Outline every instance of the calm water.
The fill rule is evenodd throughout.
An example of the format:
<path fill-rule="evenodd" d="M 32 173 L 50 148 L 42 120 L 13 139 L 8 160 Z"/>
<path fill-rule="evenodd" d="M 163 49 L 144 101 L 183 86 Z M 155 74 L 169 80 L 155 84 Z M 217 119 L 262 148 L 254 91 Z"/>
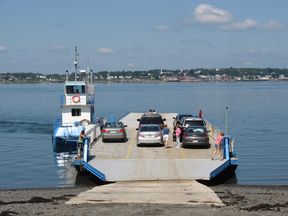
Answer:
<path fill-rule="evenodd" d="M 114 113 L 116 120 L 129 112 L 146 112 L 150 109 L 154 109 L 158 112 L 196 113 L 202 109 L 205 118 L 225 131 L 226 125 L 226 107 L 228 107 L 228 133 L 235 138 L 235 149 L 240 161 L 236 173 L 236 178 L 233 182 L 239 184 L 288 185 L 288 164 L 287 155 L 288 151 L 287 134 L 287 128 L 288 116 L 286 112 L 288 105 L 288 82 L 204 82 L 202 83 L 123 83 L 95 84 L 95 109 L 98 116 L 108 117 Z M 33 188 L 71 186 L 84 184 L 88 184 L 85 179 L 78 176 L 72 164 L 74 153 L 54 152 L 51 140 L 54 119 L 61 118 L 61 113 L 59 97 L 63 92 L 63 84 L 0 84 L 0 99 L 1 103 L 0 116 L 0 132 L 1 136 L 0 147 L 1 156 L 0 163 L 0 189 L 13 188 Z"/>

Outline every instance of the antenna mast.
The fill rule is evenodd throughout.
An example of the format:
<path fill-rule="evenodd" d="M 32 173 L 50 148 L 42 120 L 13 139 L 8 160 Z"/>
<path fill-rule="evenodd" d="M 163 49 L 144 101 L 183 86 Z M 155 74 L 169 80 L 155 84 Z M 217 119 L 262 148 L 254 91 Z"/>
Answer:
<path fill-rule="evenodd" d="M 87 67 L 86 76 L 86 80 L 88 83 L 89 85 L 89 45 L 88 43 L 88 47 L 87 51 L 88 49 L 87 58 Z M 88 74 L 88 78 L 87 76 Z"/>
<path fill-rule="evenodd" d="M 77 47 L 75 47 L 75 59 L 74 63 L 75 71 L 75 81 L 77 81 L 77 66 L 78 68 L 77 63 Z"/>

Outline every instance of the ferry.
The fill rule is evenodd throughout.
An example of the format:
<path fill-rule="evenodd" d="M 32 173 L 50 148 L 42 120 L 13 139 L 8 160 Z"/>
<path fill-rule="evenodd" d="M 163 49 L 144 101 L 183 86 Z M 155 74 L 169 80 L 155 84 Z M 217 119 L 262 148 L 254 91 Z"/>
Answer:
<path fill-rule="evenodd" d="M 80 75 L 79 77 L 83 80 L 77 80 L 79 72 L 78 71 L 78 58 L 77 47 L 75 47 L 75 57 L 74 66 L 69 76 L 68 70 L 66 70 L 66 80 L 64 84 L 64 95 L 60 95 L 60 106 L 62 110 L 62 119 L 54 119 L 54 126 L 52 138 L 53 144 L 56 145 L 72 146 L 76 147 L 79 136 L 82 130 L 85 130 L 86 134 L 89 135 L 91 139 L 95 139 L 98 134 L 99 137 L 100 130 L 95 121 L 94 110 L 94 86 L 92 83 L 92 71 L 93 70 L 89 71 L 89 66 L 87 66 L 87 70 L 80 70 Z M 75 76 L 75 81 L 68 81 L 69 77 L 72 73 L 73 71 Z"/>
<path fill-rule="evenodd" d="M 233 171 L 238 167 L 238 159 L 235 152 L 235 141 L 233 137 L 228 134 L 225 135 L 222 144 L 222 151 L 223 160 L 217 159 L 211 160 L 215 148 L 214 145 L 216 139 L 222 130 L 204 118 L 206 128 L 209 133 L 209 146 L 204 148 L 197 147 L 177 148 L 171 132 L 167 149 L 161 146 L 137 146 L 137 130 L 139 126 L 139 121 L 137 121 L 144 113 L 138 113 L 130 112 L 117 120 L 122 121 L 124 125 L 127 125 L 126 130 L 127 138 L 125 142 L 112 141 L 106 142 L 102 142 L 100 127 L 95 121 L 94 110 L 94 88 L 91 78 L 86 81 L 77 81 L 77 50 L 75 47 L 75 62 L 76 74 L 74 82 L 68 81 L 68 73 L 66 70 L 66 81 L 64 85 L 64 94 L 61 98 L 62 119 L 54 121 L 53 142 L 60 145 L 74 145 L 78 147 L 77 142 L 81 130 L 85 130 L 86 137 L 84 138 L 83 155 L 74 159 L 74 167 L 80 173 L 89 173 L 106 182 L 125 181 L 154 180 L 173 180 L 177 179 L 186 180 L 192 179 L 197 180 L 210 180 L 228 170 Z M 165 123 L 172 131 L 174 118 L 178 113 L 159 113 L 163 119 L 166 119 Z M 110 121 L 115 121 L 114 116 L 111 114 Z"/>

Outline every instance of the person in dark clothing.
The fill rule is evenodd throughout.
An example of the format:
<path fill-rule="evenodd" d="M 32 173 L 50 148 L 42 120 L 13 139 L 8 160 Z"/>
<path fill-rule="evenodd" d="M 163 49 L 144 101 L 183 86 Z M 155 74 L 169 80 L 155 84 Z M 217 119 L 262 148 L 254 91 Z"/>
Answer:
<path fill-rule="evenodd" d="M 97 117 L 96 119 L 98 124 L 99 124 L 101 132 L 102 134 L 102 130 L 104 126 L 103 118 L 101 117 L 102 118 Z"/>

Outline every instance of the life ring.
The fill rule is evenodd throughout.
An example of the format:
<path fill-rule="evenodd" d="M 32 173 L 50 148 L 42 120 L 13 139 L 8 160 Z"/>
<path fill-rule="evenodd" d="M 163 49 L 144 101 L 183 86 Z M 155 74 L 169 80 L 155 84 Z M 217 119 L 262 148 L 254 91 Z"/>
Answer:
<path fill-rule="evenodd" d="M 87 124 L 90 124 L 90 121 L 87 119 L 81 119 L 83 120 L 79 121 L 80 125 L 84 125 L 85 122 L 87 122 Z"/>
<path fill-rule="evenodd" d="M 76 103 L 78 103 L 80 100 L 80 96 L 77 94 L 76 94 L 72 96 L 72 101 Z M 74 100 L 75 97 L 79 98 L 77 99 L 79 100 Z"/>

